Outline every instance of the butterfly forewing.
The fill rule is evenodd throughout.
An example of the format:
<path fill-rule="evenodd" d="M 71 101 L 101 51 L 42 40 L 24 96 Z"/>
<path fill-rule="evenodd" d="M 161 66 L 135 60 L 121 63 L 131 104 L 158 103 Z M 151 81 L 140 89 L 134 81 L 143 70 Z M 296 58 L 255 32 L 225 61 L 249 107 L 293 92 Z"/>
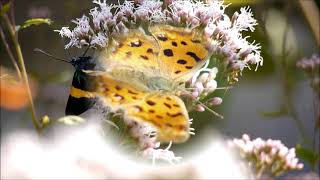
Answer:
<path fill-rule="evenodd" d="M 116 37 L 109 46 L 101 52 L 100 51 L 99 60 L 107 69 L 111 69 L 115 66 L 127 66 L 133 68 L 138 71 L 141 70 L 145 71 L 149 69 L 155 69 L 159 67 L 158 57 L 159 49 L 158 45 L 154 38 L 136 30 L 132 30 L 127 34 L 120 35 L 117 39 Z"/>
<path fill-rule="evenodd" d="M 159 57 L 161 65 L 161 69 L 168 72 L 172 79 L 182 78 L 183 80 L 187 80 L 193 75 L 189 73 L 197 70 L 202 67 L 205 63 L 208 57 L 211 52 L 210 47 L 210 41 L 205 38 L 202 32 L 196 29 L 191 30 L 184 28 L 180 28 L 164 25 L 154 26 L 150 28 L 150 31 L 157 40 L 160 47 L 159 53 Z"/>

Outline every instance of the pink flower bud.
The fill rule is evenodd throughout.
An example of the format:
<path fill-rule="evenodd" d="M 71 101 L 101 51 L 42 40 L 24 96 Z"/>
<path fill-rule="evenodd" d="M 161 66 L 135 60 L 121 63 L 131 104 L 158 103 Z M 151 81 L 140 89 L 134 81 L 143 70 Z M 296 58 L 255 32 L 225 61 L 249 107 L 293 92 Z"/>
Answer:
<path fill-rule="evenodd" d="M 201 105 L 197 105 L 195 108 L 196 111 L 200 112 L 204 112 L 205 110 L 205 108 Z"/>
<path fill-rule="evenodd" d="M 199 92 L 198 91 L 194 91 L 193 93 L 192 91 L 192 97 L 194 98 L 198 98 L 199 96 Z"/>
<path fill-rule="evenodd" d="M 199 82 L 204 83 L 208 80 L 209 74 L 210 73 L 203 73 L 199 76 L 198 80 Z"/>
<path fill-rule="evenodd" d="M 223 101 L 222 98 L 218 97 L 215 97 L 209 100 L 209 105 L 214 106 L 216 106 L 222 104 Z M 250 138 L 249 139 L 250 141 Z"/>

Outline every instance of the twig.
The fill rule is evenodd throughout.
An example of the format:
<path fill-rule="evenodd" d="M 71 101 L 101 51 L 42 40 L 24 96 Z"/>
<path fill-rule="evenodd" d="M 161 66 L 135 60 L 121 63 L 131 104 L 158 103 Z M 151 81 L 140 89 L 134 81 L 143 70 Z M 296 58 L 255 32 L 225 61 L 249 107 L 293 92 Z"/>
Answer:
<path fill-rule="evenodd" d="M 20 81 L 22 79 L 21 72 L 17 63 L 12 53 L 6 40 L 5 37 L 4 33 L 2 28 L 0 26 L 0 35 L 3 43 L 9 56 L 9 57 L 13 64 L 14 68 L 15 68 L 18 75 Z"/>
<path fill-rule="evenodd" d="M 320 46 L 320 23 L 319 10 L 314 0 L 299 0 L 299 3 L 304 14 L 304 15 L 308 22 L 315 37 L 317 45 Z"/>
<path fill-rule="evenodd" d="M 26 90 L 28 95 L 29 101 L 31 108 L 32 117 L 32 121 L 38 133 L 40 133 L 41 129 L 41 128 L 40 124 L 36 118 L 36 115 L 33 100 L 29 84 L 28 77 L 25 66 L 23 57 L 20 46 L 18 40 L 16 36 L 15 30 L 10 21 L 8 16 L 5 14 L 1 17 L 3 20 L 5 25 L 6 25 L 14 47 L 17 55 L 17 60 L 21 69 L 22 73 L 22 77 L 24 81 L 26 86 Z"/>

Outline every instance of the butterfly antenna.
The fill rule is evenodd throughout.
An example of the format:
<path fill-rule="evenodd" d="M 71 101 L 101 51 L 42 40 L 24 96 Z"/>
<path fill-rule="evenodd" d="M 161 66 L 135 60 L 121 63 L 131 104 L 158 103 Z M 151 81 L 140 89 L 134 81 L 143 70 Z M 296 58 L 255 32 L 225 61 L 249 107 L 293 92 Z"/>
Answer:
<path fill-rule="evenodd" d="M 224 119 L 224 117 L 218 113 L 211 109 L 203 103 L 198 100 L 196 100 L 198 103 L 210 112 L 214 115 L 220 118 L 220 119 Z"/>
<path fill-rule="evenodd" d="M 56 57 L 40 49 L 36 48 L 35 50 L 34 48 L 34 51 L 42 53 L 56 60 L 65 62 L 70 63 L 69 61 L 61 58 Z"/>
<path fill-rule="evenodd" d="M 224 92 L 223 96 L 224 98 L 229 89 L 234 88 L 231 86 L 227 86 L 227 87 Z M 230 85 L 230 84 L 229 83 L 229 85 Z"/>
<path fill-rule="evenodd" d="M 199 100 L 195 99 L 195 101 L 201 105 L 211 113 L 216 116 L 220 118 L 220 119 L 224 119 L 224 117 L 218 113 L 211 109 Z M 187 94 L 188 92 L 188 95 L 192 96 L 192 95 L 189 91 L 185 91 Z"/>
<path fill-rule="evenodd" d="M 84 57 L 87 53 L 91 46 L 89 45 L 82 56 Z"/>
<path fill-rule="evenodd" d="M 66 51 L 68 55 L 69 59 L 72 59 L 71 54 L 68 48 Z"/>

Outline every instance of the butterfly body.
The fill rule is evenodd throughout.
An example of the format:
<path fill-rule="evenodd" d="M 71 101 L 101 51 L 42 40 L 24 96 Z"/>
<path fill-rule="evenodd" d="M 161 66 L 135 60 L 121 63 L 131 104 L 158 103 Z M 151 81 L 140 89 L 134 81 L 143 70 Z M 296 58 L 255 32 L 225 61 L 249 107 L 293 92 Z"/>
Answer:
<path fill-rule="evenodd" d="M 206 40 L 200 31 L 161 25 L 150 28 L 149 33 L 145 33 L 135 30 L 114 39 L 110 45 L 97 53 L 97 61 L 103 70 L 93 70 L 84 68 L 84 76 L 83 81 L 78 81 L 85 85 L 80 91 L 74 90 L 70 92 L 72 97 L 92 99 L 96 98 L 100 99 L 104 105 L 108 107 L 113 111 L 122 111 L 125 118 L 134 120 L 139 123 L 146 123 L 155 127 L 158 131 L 157 136 L 158 140 L 165 141 L 183 142 L 189 138 L 189 117 L 186 106 L 178 95 L 186 81 L 198 70 L 203 66 L 210 54 L 210 41 Z"/>
<path fill-rule="evenodd" d="M 96 100 L 96 98 L 90 95 L 88 92 L 93 91 L 95 87 L 91 83 L 95 81 L 84 71 L 89 70 L 99 70 L 97 63 L 95 61 L 92 57 L 88 56 L 80 56 L 82 57 L 75 58 L 70 61 L 70 64 L 74 65 L 75 71 L 72 82 L 70 93 L 65 111 L 66 116 L 67 115 L 79 115 L 91 108 L 94 104 Z"/>

